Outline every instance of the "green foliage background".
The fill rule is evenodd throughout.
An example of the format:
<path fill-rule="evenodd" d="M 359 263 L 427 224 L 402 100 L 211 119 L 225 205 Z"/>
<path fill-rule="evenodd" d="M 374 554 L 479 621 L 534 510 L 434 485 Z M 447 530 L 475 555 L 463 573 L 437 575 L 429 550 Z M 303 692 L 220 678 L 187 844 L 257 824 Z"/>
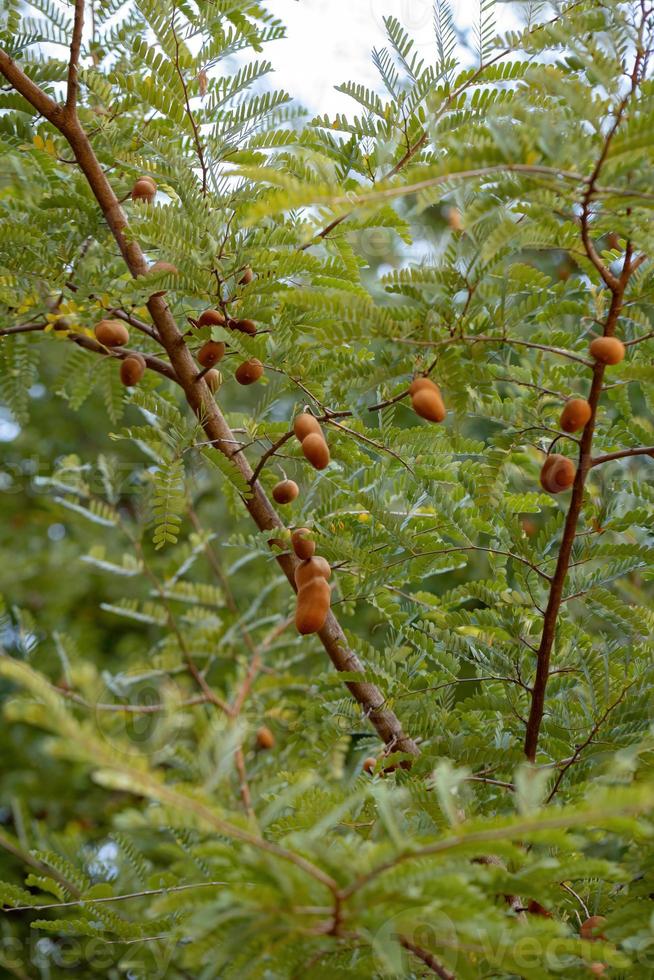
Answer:
<path fill-rule="evenodd" d="M 343 85 L 357 104 L 350 117 L 310 119 L 266 80 L 283 25 L 257 3 L 96 0 L 94 33 L 85 38 L 79 116 L 149 258 L 174 262 L 180 273 L 158 280 L 180 325 L 219 300 L 260 325 L 254 339 L 215 327 L 212 335 L 231 344 L 217 398 L 253 466 L 302 407 L 339 413 L 325 426 L 333 462 L 322 474 L 310 469 L 293 439 L 260 472 L 266 492 L 286 473 L 302 491 L 284 519 L 314 528 L 319 550 L 335 568 L 332 606 L 368 672 L 421 750 L 413 765 L 381 745 L 314 637 L 300 639 L 293 628 L 294 599 L 268 545 L 246 516 L 240 475 L 207 441 L 174 384 L 149 371 L 138 389 L 123 390 L 115 362 L 75 345 L 110 308 L 147 322 L 151 280 L 129 277 L 94 198 L 62 137 L 14 90 L 0 90 L 0 334 L 0 393 L 21 434 L 3 446 L 0 537 L 2 805 L 0 809 L 0 968 L 14 976 L 257 977 L 331 976 L 584 977 L 601 962 L 610 977 L 652 974 L 652 506 L 651 458 L 637 455 L 591 469 L 562 606 L 536 765 L 524 763 L 523 742 L 545 607 L 569 499 L 542 493 L 537 475 L 549 445 L 576 460 L 574 441 L 559 438 L 558 421 L 564 398 L 588 393 L 588 342 L 607 316 L 610 294 L 579 238 L 584 182 L 601 158 L 591 231 L 602 262 L 618 276 L 626 249 L 651 255 L 654 91 L 646 69 L 607 141 L 637 53 L 650 50 L 654 16 L 646 1 L 522 5 L 525 30 L 497 39 L 491 2 L 482 0 L 475 65 L 458 67 L 450 9 L 437 3 L 435 57 L 423 64 L 400 23 L 387 19 L 388 49 L 374 53 L 386 94 Z M 630 280 L 618 327 L 628 357 L 609 372 L 597 419 L 595 455 L 652 445 L 652 268 L 645 259 Z M 26 5 L 4 0 L 1 44 L 44 89 L 60 97 L 65 89 L 72 6 L 43 0 Z M 419 421 L 402 395 L 415 372 L 429 369 L 442 388 L 449 415 L 441 427 Z M 232 375 L 243 356 L 258 356 L 267 367 L 264 383 L 241 390 Z M 134 178 L 152 173 L 161 190 L 153 206 L 128 200 Z M 592 913 L 606 916 L 600 942 L 581 941 L 578 926 Z M 131 346 L 162 357 L 157 341 L 132 329 Z M 255 732 L 265 724 L 276 736 L 273 750 L 257 750 Z M 210 334 L 206 327 L 188 337 L 194 352 Z M 245 264 L 257 273 L 251 285 L 238 285 Z M 378 760 L 372 778 L 361 767 L 370 755 Z"/>

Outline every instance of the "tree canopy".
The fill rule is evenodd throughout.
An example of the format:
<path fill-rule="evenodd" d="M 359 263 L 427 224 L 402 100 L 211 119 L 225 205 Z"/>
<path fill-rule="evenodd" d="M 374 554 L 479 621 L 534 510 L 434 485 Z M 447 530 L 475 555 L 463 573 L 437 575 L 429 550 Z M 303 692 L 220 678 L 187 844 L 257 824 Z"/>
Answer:
<path fill-rule="evenodd" d="M 270 78 L 283 25 L 270 5 L 244 0 L 4 0 L 0 14 L 0 498 L 0 749 L 3 765 L 0 823 L 0 969 L 15 977 L 333 977 L 644 977 L 652 972 L 654 745 L 651 725 L 654 396 L 653 80 L 654 10 L 650 0 L 515 3 L 521 27 L 498 35 L 494 0 L 480 0 L 478 26 L 463 62 L 451 8 L 435 0 L 433 50 L 419 49 L 398 19 L 386 17 L 387 46 L 373 52 L 380 90 L 346 81 L 352 114 L 310 118 L 298 93 L 276 91 Z"/>

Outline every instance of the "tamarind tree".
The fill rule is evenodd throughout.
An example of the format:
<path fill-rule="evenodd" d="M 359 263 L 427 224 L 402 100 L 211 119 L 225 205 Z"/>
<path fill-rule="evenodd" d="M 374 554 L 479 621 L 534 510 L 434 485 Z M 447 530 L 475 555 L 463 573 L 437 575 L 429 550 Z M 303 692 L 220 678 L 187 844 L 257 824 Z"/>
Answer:
<path fill-rule="evenodd" d="M 480 0 L 475 44 L 460 55 L 452 10 L 436 0 L 434 50 L 420 49 L 398 20 L 386 17 L 387 47 L 374 52 L 379 91 L 351 82 L 338 86 L 354 102 L 351 115 L 308 117 L 297 100 L 267 84 L 284 26 L 270 5 L 244 0 L 4 0 L 0 16 L 0 387 L 6 440 L 2 466 L 0 608 L 3 792 L 0 808 L 0 966 L 7 976 L 252 977 L 643 977 L 652 973 L 654 744 L 651 727 L 654 277 L 652 207 L 654 6 L 650 0 L 591 0 L 513 4 L 522 26 L 499 34 L 493 0 Z"/>

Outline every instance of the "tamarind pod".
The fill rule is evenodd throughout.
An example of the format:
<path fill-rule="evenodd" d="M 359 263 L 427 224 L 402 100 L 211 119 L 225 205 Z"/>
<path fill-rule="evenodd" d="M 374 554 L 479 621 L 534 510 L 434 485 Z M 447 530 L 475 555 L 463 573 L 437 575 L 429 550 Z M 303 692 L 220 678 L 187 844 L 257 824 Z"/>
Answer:
<path fill-rule="evenodd" d="M 413 380 L 409 388 L 409 393 L 411 397 L 417 392 L 421 390 L 427 390 L 436 391 L 440 396 L 440 390 L 436 384 L 428 377 L 420 376 Z"/>
<path fill-rule="evenodd" d="M 154 200 L 157 190 L 155 182 L 150 178 L 139 178 L 133 186 L 131 193 L 131 197 L 133 201 L 144 200 L 150 203 Z"/>
<path fill-rule="evenodd" d="M 618 339 L 614 337 L 597 337 L 591 343 L 589 349 L 591 354 L 595 360 L 606 365 L 615 365 L 621 362 L 625 356 L 625 348 L 623 343 Z"/>
<path fill-rule="evenodd" d="M 321 577 L 327 580 L 331 577 L 331 568 L 328 562 L 322 556 L 314 556 L 307 560 L 300 563 L 297 567 L 294 575 L 296 587 L 300 589 L 306 585 L 310 580 L 316 577 Z"/>
<path fill-rule="evenodd" d="M 302 450 L 305 457 L 316 470 L 322 470 L 326 468 L 330 461 L 330 456 L 329 449 L 322 433 L 312 432 L 302 440 Z"/>
<path fill-rule="evenodd" d="M 256 742 L 259 749 L 265 750 L 272 749 L 275 744 L 275 737 L 271 730 L 266 726 L 261 726 L 256 733 Z"/>
<path fill-rule="evenodd" d="M 578 398 L 571 398 L 566 403 L 562 412 L 560 420 L 560 428 L 567 433 L 571 433 L 579 430 L 585 427 L 591 416 L 591 409 L 590 405 L 586 400 Z"/>
<path fill-rule="evenodd" d="M 232 328 L 249 335 L 253 336 L 257 334 L 257 327 L 255 321 L 245 318 L 234 321 L 231 321 L 229 325 Z"/>
<path fill-rule="evenodd" d="M 292 546 L 295 553 L 298 558 L 304 561 L 313 558 L 316 548 L 316 542 L 310 537 L 311 533 L 310 529 L 306 528 L 300 528 L 293 531 L 291 537 Z"/>
<path fill-rule="evenodd" d="M 224 326 L 226 322 L 224 314 L 221 311 L 213 309 L 207 309 L 201 313 L 197 321 L 198 327 L 209 326 Z"/>
<path fill-rule="evenodd" d="M 412 397 L 412 406 L 417 415 L 429 421 L 436 422 L 441 422 L 445 419 L 447 412 L 438 388 L 434 385 L 434 391 L 425 387 L 418 389 Z"/>
<path fill-rule="evenodd" d="M 254 275 L 253 271 L 249 265 L 244 268 L 241 278 L 239 280 L 239 285 L 247 285 L 253 281 Z"/>
<path fill-rule="evenodd" d="M 225 344 L 217 341 L 207 341 L 202 347 L 198 353 L 197 358 L 199 363 L 204 367 L 211 367 L 220 361 L 224 355 L 225 351 Z"/>
<path fill-rule="evenodd" d="M 299 414 L 295 419 L 293 425 L 294 433 L 301 443 L 308 435 L 313 433 L 322 436 L 322 429 L 317 419 L 309 413 L 305 412 Z"/>
<path fill-rule="evenodd" d="M 576 471 L 573 462 L 562 454 L 551 454 L 546 459 L 541 470 L 540 479 L 540 484 L 546 492 L 554 494 L 564 491 L 570 488 L 574 482 Z"/>
<path fill-rule="evenodd" d="M 330 588 L 326 580 L 321 576 L 316 576 L 300 589 L 297 598 L 297 605 L 295 618 L 296 628 L 300 634 L 305 635 L 318 632 L 324 625 L 329 611 L 331 594 Z"/>
<path fill-rule="evenodd" d="M 237 369 L 235 373 L 235 378 L 240 385 L 249 385 L 258 381 L 264 373 L 264 366 L 258 359 L 254 358 L 242 363 Z"/>
<path fill-rule="evenodd" d="M 222 384 L 222 374 L 217 369 L 211 369 L 204 375 L 204 379 L 212 393 L 214 393 L 219 389 Z"/>
<path fill-rule="evenodd" d="M 119 320 L 107 319 L 103 319 L 95 326 L 94 331 L 96 339 L 102 344 L 107 347 L 114 347 L 126 345 L 129 339 L 129 331 L 123 322 Z"/>
<path fill-rule="evenodd" d="M 127 387 L 131 387 L 137 384 L 142 378 L 146 368 L 146 360 L 139 354 L 134 353 L 130 355 L 121 362 L 120 369 L 120 378 L 122 383 Z"/>
<path fill-rule="evenodd" d="M 296 482 L 291 480 L 283 480 L 276 484 L 272 491 L 273 499 L 279 504 L 288 504 L 295 500 L 298 496 L 299 492 L 299 488 Z"/>

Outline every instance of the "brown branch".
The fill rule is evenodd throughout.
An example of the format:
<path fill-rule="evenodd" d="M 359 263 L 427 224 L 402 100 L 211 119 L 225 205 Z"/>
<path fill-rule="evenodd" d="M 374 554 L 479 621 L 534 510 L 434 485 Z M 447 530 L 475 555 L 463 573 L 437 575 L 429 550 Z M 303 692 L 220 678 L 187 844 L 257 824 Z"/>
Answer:
<path fill-rule="evenodd" d="M 592 458 L 590 465 L 592 467 L 617 459 L 646 455 L 654 458 L 654 445 L 647 447 L 640 447 L 619 451 Z"/>
<path fill-rule="evenodd" d="M 79 121 L 64 118 L 60 107 L 35 85 L 5 52 L 0 49 L 0 71 L 18 92 L 57 127 L 66 138 L 81 169 L 85 176 L 130 271 L 134 277 L 146 274 L 149 266 L 138 241 L 127 235 L 127 219 Z M 177 378 L 184 391 L 189 405 L 200 421 L 207 436 L 240 472 L 245 482 L 250 483 L 253 474 L 243 452 L 236 455 L 226 447 L 233 442 L 233 435 L 211 392 L 204 381 L 196 382 L 197 367 L 164 297 L 151 296 L 147 306 Z M 418 749 L 415 743 L 404 731 L 395 713 L 386 706 L 385 699 L 377 686 L 363 680 L 346 682 L 346 686 L 384 742 L 409 755 L 418 755 Z M 365 667 L 349 647 L 344 633 L 334 614 L 330 612 L 319 637 L 336 670 L 363 675 Z M 252 483 L 252 493 L 243 501 L 258 529 L 266 531 L 284 528 L 283 523 L 258 483 Z M 279 554 L 276 559 L 293 588 L 297 560 L 289 554 Z"/>
<path fill-rule="evenodd" d="M 206 197 L 207 189 L 207 174 L 208 172 L 204 156 L 204 152 L 200 137 L 199 130 L 191 109 L 188 88 L 179 64 L 179 43 L 175 27 L 175 21 L 176 7 L 171 20 L 171 29 L 175 44 L 175 57 L 174 62 L 176 71 L 180 80 L 184 95 L 186 113 L 192 127 L 195 146 L 197 155 L 202 173 L 202 194 Z"/>
<path fill-rule="evenodd" d="M 73 34 L 70 49 L 70 57 L 69 61 L 65 112 L 70 118 L 76 111 L 78 88 L 78 67 L 82 38 L 85 0 L 75 0 L 75 8 Z"/>
<path fill-rule="evenodd" d="M 583 431 L 580 443 L 578 465 L 562 536 L 561 544 L 543 620 L 543 629 L 537 656 L 537 666 L 525 736 L 524 751 L 528 761 L 535 762 L 545 706 L 545 697 L 558 618 L 583 501 L 586 479 L 592 464 L 592 447 L 597 411 L 603 388 L 605 366 L 597 361 L 593 366 L 593 375 L 588 401 L 591 411 L 590 419 Z M 589 231 L 590 205 L 599 176 L 613 139 L 639 83 L 640 64 L 645 52 L 639 44 L 636 53 L 629 92 L 620 103 L 616 111 L 614 122 L 607 134 L 601 152 L 590 177 L 582 205 L 581 226 L 582 239 L 590 261 L 595 264 L 612 294 L 610 307 L 604 325 L 603 335 L 610 338 L 614 335 L 623 304 L 625 292 L 632 272 L 632 245 L 628 242 L 622 274 L 618 278 L 603 267 L 594 250 Z M 641 37 L 644 24 L 644 17 L 640 27 Z"/>
<path fill-rule="evenodd" d="M 407 938 L 401 935 L 397 936 L 398 941 L 403 948 L 410 952 L 420 960 L 435 974 L 442 980 L 456 980 L 455 974 L 446 969 L 436 958 L 433 954 L 412 942 Z"/>

